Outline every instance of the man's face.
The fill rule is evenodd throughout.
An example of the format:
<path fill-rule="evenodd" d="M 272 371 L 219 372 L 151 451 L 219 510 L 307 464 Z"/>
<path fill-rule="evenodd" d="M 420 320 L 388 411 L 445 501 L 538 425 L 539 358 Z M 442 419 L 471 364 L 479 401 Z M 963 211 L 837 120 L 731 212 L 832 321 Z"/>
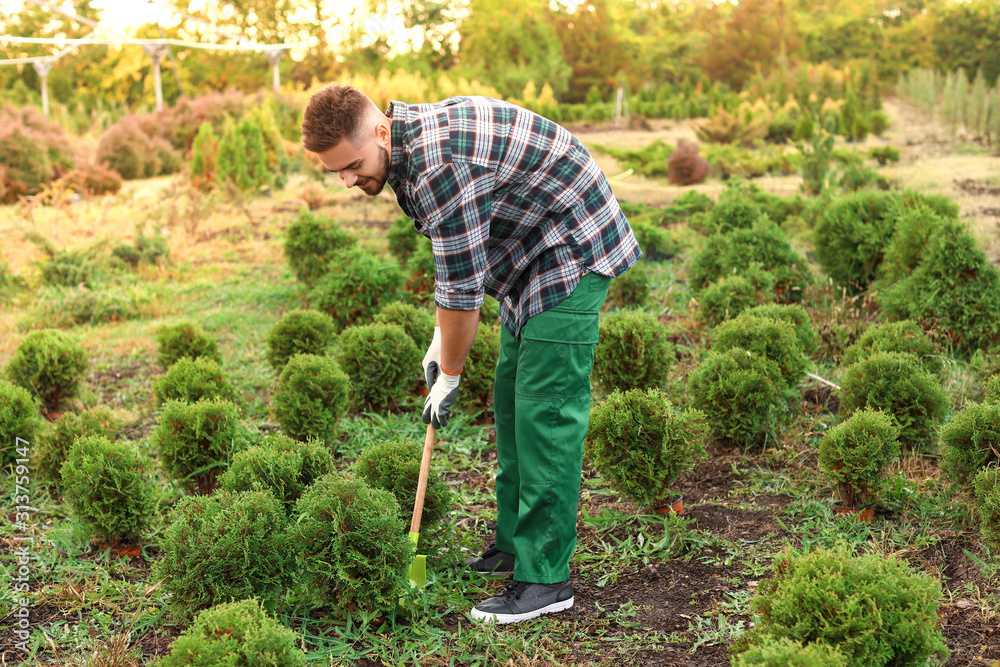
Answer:
<path fill-rule="evenodd" d="M 356 186 L 370 196 L 377 196 L 382 190 L 388 177 L 390 165 L 390 154 L 377 135 L 358 146 L 353 145 L 351 141 L 345 140 L 333 147 L 317 154 L 324 166 L 331 172 L 336 172 L 349 188 Z"/>

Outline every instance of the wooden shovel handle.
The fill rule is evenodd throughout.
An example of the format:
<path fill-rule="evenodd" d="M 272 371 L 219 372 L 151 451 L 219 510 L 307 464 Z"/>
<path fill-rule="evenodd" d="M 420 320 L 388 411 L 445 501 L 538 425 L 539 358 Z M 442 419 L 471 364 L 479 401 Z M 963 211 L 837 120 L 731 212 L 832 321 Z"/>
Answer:
<path fill-rule="evenodd" d="M 411 533 L 419 533 L 428 480 L 430 464 L 436 438 L 435 430 L 432 424 L 428 424 L 423 449 L 417 489 L 413 511 L 410 530 Z"/>

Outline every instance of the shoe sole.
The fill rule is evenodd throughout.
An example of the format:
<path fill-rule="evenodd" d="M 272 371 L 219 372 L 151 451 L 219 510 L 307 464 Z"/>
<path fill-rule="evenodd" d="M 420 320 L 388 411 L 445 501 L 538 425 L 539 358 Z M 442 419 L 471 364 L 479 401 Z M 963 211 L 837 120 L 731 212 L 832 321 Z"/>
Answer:
<path fill-rule="evenodd" d="M 521 614 L 498 614 L 480 611 L 474 607 L 471 611 L 471 617 L 475 620 L 481 620 L 498 624 L 515 623 L 535 619 L 542 615 L 560 612 L 571 608 L 574 603 L 574 596 L 567 600 L 554 603 L 539 609 Z"/>

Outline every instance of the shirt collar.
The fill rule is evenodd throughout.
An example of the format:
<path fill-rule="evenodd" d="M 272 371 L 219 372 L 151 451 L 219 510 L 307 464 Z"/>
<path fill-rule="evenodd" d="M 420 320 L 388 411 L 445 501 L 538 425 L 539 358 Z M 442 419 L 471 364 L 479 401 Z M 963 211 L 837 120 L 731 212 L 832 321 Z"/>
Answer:
<path fill-rule="evenodd" d="M 403 128 L 407 113 L 406 104 L 393 100 L 389 104 L 385 112 L 390 121 L 391 143 L 391 158 L 389 174 L 387 181 L 396 190 L 396 186 L 403 181 L 403 164 L 405 156 L 403 136 L 404 128 Z"/>

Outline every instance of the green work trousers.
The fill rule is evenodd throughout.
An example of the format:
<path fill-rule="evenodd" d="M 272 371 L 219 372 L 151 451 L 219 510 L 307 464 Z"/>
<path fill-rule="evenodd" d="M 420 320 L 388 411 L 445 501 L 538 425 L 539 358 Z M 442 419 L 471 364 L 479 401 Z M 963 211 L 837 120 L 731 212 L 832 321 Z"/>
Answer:
<path fill-rule="evenodd" d="M 529 319 L 517 339 L 502 327 L 494 390 L 494 406 L 497 437 L 498 470 L 496 489 L 498 510 L 496 548 L 516 555 L 514 580 L 536 583 L 557 583 L 570 578 L 569 562 L 576 545 L 576 529 L 581 480 L 583 446 L 589 423 L 591 396 L 590 380 L 598 334 L 598 316 L 606 297 L 611 278 L 588 272 L 570 295 L 559 304 Z"/>

